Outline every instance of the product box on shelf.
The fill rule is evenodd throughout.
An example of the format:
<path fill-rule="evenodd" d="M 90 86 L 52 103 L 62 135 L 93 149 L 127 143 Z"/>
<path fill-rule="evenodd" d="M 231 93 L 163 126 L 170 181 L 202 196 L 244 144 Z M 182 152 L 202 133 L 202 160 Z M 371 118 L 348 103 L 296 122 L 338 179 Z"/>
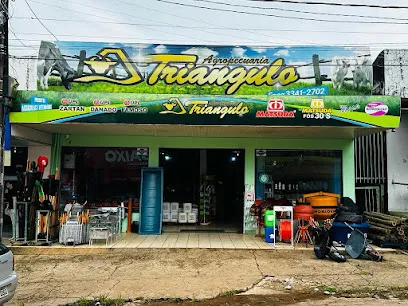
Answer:
<path fill-rule="evenodd" d="M 170 203 L 168 202 L 163 202 L 163 212 L 170 212 Z"/>
<path fill-rule="evenodd" d="M 169 205 L 171 205 L 171 209 L 170 207 L 171 212 L 178 212 L 179 210 L 179 203 L 177 202 L 173 202 Z"/>
<path fill-rule="evenodd" d="M 170 222 L 175 223 L 179 222 L 178 221 L 178 212 L 171 212 L 170 215 Z"/>
<path fill-rule="evenodd" d="M 187 213 L 179 213 L 178 216 L 178 222 L 181 223 L 187 223 Z"/>
<path fill-rule="evenodd" d="M 197 223 L 197 213 L 188 213 L 187 215 L 188 223 Z"/>
<path fill-rule="evenodd" d="M 187 213 L 191 213 L 192 211 L 192 203 L 183 203 L 183 212 Z"/>
<path fill-rule="evenodd" d="M 171 214 L 172 213 L 163 211 L 162 216 L 162 222 L 170 222 L 171 220 Z"/>

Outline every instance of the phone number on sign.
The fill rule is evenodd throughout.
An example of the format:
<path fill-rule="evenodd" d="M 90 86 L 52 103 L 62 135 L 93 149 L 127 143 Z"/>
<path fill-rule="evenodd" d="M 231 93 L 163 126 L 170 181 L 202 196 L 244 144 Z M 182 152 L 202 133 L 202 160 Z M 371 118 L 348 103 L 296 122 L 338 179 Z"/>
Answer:
<path fill-rule="evenodd" d="M 331 114 L 329 113 L 304 113 L 303 116 L 303 118 L 308 119 L 329 119 L 331 118 Z"/>
<path fill-rule="evenodd" d="M 271 94 L 278 95 L 286 95 L 299 96 L 304 95 L 309 96 L 326 95 L 327 93 L 326 89 L 324 88 L 310 88 L 306 89 L 302 89 L 286 90 L 271 92 Z"/>

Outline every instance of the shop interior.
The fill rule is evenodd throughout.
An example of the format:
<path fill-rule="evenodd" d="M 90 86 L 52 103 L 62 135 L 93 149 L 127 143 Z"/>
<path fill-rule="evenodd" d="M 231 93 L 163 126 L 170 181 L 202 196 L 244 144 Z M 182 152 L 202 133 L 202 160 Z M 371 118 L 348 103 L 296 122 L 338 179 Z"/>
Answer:
<path fill-rule="evenodd" d="M 256 150 L 256 167 L 257 171 L 256 192 L 256 198 L 260 200 L 286 200 L 293 204 L 305 194 L 316 192 L 324 192 L 342 195 L 342 166 L 341 151 L 303 150 Z"/>
<path fill-rule="evenodd" d="M 164 170 L 163 232 L 184 231 L 232 232 L 241 233 L 243 229 L 244 161 L 244 150 L 216 149 L 178 149 L 162 148 L 160 152 L 160 165 Z"/>

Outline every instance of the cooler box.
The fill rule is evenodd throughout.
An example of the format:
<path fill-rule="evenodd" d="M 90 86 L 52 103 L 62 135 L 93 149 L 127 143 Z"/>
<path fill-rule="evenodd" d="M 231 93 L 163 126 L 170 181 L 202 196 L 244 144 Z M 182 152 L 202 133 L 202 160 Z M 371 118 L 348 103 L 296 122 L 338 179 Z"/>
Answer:
<path fill-rule="evenodd" d="M 330 231 L 330 236 L 332 240 L 338 242 L 342 244 L 346 243 L 348 239 L 348 234 L 352 233 L 351 232 L 351 229 L 346 225 L 342 222 L 334 222 L 332 227 Z M 360 224 L 353 223 L 349 224 L 352 228 L 355 228 L 366 234 L 368 231 L 369 227 L 369 223 L 368 222 L 364 222 Z"/>
<path fill-rule="evenodd" d="M 266 226 L 265 229 L 265 242 L 268 243 L 274 243 L 275 237 L 275 228 L 273 227 Z"/>

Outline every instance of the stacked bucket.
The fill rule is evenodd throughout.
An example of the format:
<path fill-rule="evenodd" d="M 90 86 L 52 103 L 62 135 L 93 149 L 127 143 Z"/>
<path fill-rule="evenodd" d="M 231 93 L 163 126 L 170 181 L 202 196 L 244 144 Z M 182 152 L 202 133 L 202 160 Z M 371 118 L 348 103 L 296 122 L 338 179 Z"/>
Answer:
<path fill-rule="evenodd" d="M 274 243 L 275 241 L 275 222 L 276 218 L 275 211 L 271 210 L 266 210 L 265 213 L 264 217 L 265 235 L 265 242 L 268 243 Z"/>

